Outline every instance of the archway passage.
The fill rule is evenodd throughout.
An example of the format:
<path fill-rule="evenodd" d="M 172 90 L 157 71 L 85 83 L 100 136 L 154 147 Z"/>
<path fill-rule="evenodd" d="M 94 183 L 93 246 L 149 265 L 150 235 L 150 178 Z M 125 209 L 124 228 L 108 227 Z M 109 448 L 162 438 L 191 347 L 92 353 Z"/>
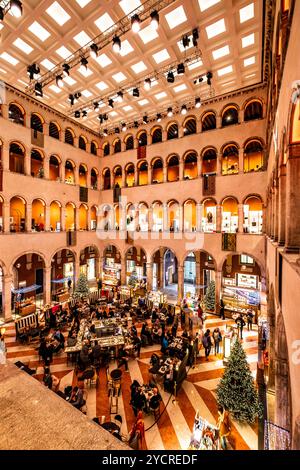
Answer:
<path fill-rule="evenodd" d="M 43 258 L 39 255 L 35 253 L 28 253 L 18 258 L 15 262 L 12 269 L 13 279 L 12 302 L 12 310 L 14 314 L 22 317 L 36 312 L 36 308 L 41 308 L 44 302 L 44 296 L 45 292 L 44 285 L 44 272 L 45 264 Z"/>
<path fill-rule="evenodd" d="M 210 284 L 216 281 L 216 264 L 214 259 L 210 254 L 205 251 L 199 250 L 188 253 L 184 261 L 184 296 L 190 304 L 191 306 L 196 307 L 199 299 L 203 300 Z"/>
<path fill-rule="evenodd" d="M 53 257 L 51 261 L 51 288 L 52 300 L 58 302 L 63 302 L 69 300 L 70 295 L 74 287 L 75 277 L 75 256 L 72 250 L 64 249 L 57 252 Z"/>
<path fill-rule="evenodd" d="M 136 286 L 146 280 L 146 260 L 147 260 L 145 251 L 142 248 L 130 247 L 126 253 L 125 259 L 126 267 L 126 284 L 132 287 L 138 287 Z"/>
<path fill-rule="evenodd" d="M 80 274 L 84 274 L 86 276 L 89 283 L 90 287 L 96 286 L 96 280 L 98 276 L 99 268 L 99 253 L 98 249 L 94 246 L 90 246 L 80 251 Z"/>
<path fill-rule="evenodd" d="M 104 250 L 103 254 L 102 279 L 103 287 L 113 287 L 117 286 L 121 284 L 121 254 L 119 250 L 113 245 L 108 245 Z"/>
<path fill-rule="evenodd" d="M 170 300 L 174 300 L 177 299 L 178 291 L 178 263 L 177 258 L 173 251 L 167 248 L 161 248 L 155 252 L 152 257 L 153 269 L 153 278 L 152 280 L 153 290 L 159 290 L 163 292 L 167 295 Z"/>

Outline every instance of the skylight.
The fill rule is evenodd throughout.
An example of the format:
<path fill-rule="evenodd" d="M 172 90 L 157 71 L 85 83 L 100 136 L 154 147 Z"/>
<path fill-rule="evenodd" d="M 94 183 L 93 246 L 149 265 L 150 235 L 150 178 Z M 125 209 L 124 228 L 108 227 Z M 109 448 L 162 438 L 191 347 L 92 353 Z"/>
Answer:
<path fill-rule="evenodd" d="M 0 68 L 0 72 L 6 74 L 7 74 L 7 71 L 3 70 L 5 69 Z"/>
<path fill-rule="evenodd" d="M 249 46 L 254 44 L 255 42 L 255 37 L 254 33 L 251 33 L 250 35 L 242 37 L 242 47 L 245 48 Z"/>
<path fill-rule="evenodd" d="M 200 9 L 202 11 L 204 11 L 208 9 L 216 4 L 220 2 L 220 0 L 198 0 Z"/>
<path fill-rule="evenodd" d="M 228 66 L 218 70 L 218 76 L 220 76 L 220 77 L 229 73 L 233 72 L 233 68 L 232 65 L 230 65 Z"/>
<path fill-rule="evenodd" d="M 78 43 L 80 47 L 84 47 L 85 45 L 91 41 L 91 39 L 87 34 L 85 31 L 81 31 L 81 32 L 77 34 L 74 38 L 74 40 Z"/>
<path fill-rule="evenodd" d="M 95 23 L 98 28 L 101 32 L 105 32 L 107 29 L 111 28 L 114 24 L 114 22 L 108 13 L 105 13 L 95 21 Z"/>
<path fill-rule="evenodd" d="M 187 21 L 187 19 L 183 6 L 179 6 L 179 7 L 173 10 L 169 13 L 165 15 L 165 17 L 170 29 L 173 29 L 179 25 Z"/>
<path fill-rule="evenodd" d="M 82 68 L 78 68 L 80 69 L 77 69 L 79 73 L 85 77 L 90 77 L 88 76 L 92 75 L 93 71 L 92 73 L 91 69 L 87 68 L 88 69 Z"/>
<path fill-rule="evenodd" d="M 203 63 L 201 59 L 199 59 L 199 60 L 189 65 L 188 64 L 188 69 L 191 70 L 193 70 L 203 65 Z"/>
<path fill-rule="evenodd" d="M 123 107 L 123 110 L 126 112 L 128 112 L 132 110 L 133 109 L 132 106 L 128 105 L 127 105 Z"/>
<path fill-rule="evenodd" d="M 118 115 L 119 114 L 115 111 L 112 111 L 108 114 L 112 117 L 114 117 Z"/>
<path fill-rule="evenodd" d="M 76 1 L 79 5 L 82 9 L 83 8 L 88 4 L 89 4 L 91 0 L 76 0 Z"/>
<path fill-rule="evenodd" d="M 61 46 L 60 48 L 56 50 L 56 52 L 60 57 L 64 59 L 68 58 L 71 54 L 71 53 L 65 46 Z"/>
<path fill-rule="evenodd" d="M 0 24 L 0 29 L 1 31 L 4 27 L 4 26 L 1 22 Z"/>
<path fill-rule="evenodd" d="M 146 99 L 144 99 L 140 101 L 137 103 L 141 106 L 144 106 L 150 102 Z"/>
<path fill-rule="evenodd" d="M 15 46 L 28 55 L 33 51 L 33 48 L 20 38 L 17 38 L 13 43 Z"/>
<path fill-rule="evenodd" d="M 89 98 L 93 95 L 92 94 L 90 91 L 86 89 L 87 90 L 83 90 L 81 93 L 84 97 Z"/>
<path fill-rule="evenodd" d="M 76 84 L 77 83 L 76 80 L 75 81 L 72 77 L 68 76 L 66 76 L 62 79 L 70 86 L 72 86 Z"/>
<path fill-rule="evenodd" d="M 255 56 L 254 56 L 244 59 L 244 67 L 245 67 L 255 64 Z"/>
<path fill-rule="evenodd" d="M 187 89 L 187 86 L 184 84 L 180 84 L 182 85 L 179 85 L 173 88 L 174 92 L 177 93 L 178 93 Z"/>
<path fill-rule="evenodd" d="M 162 92 L 157 94 L 156 93 L 155 98 L 158 100 L 160 100 L 166 97 L 167 95 L 167 93 L 166 92 Z"/>
<path fill-rule="evenodd" d="M 49 38 L 50 37 L 50 33 L 42 26 L 36 21 L 29 26 L 28 30 L 30 31 L 43 42 Z"/>
<path fill-rule="evenodd" d="M 167 60 L 171 57 L 170 56 L 167 50 L 168 49 L 164 49 L 152 55 L 153 58 L 157 64 L 158 64 Z"/>
<path fill-rule="evenodd" d="M 49 16 L 57 23 L 61 26 L 62 26 L 71 18 L 69 14 L 65 11 L 57 1 L 55 1 L 46 11 Z"/>
<path fill-rule="evenodd" d="M 2 59 L 15 66 L 16 65 L 20 62 L 15 58 L 6 52 L 2 52 L 0 56 Z"/>
<path fill-rule="evenodd" d="M 118 72 L 117 74 L 112 75 L 113 80 L 117 82 L 118 83 L 119 83 L 127 79 L 127 78 L 122 72 Z"/>
<path fill-rule="evenodd" d="M 141 4 L 140 0 L 121 0 L 119 3 L 120 7 L 121 7 L 125 14 L 125 15 L 129 15 L 131 13 L 137 8 L 141 6 Z"/>
<path fill-rule="evenodd" d="M 137 74 L 138 74 L 148 69 L 147 68 L 147 67 L 143 61 L 141 61 L 131 66 L 132 70 Z"/>
<path fill-rule="evenodd" d="M 229 55 L 230 52 L 229 47 L 228 45 L 225 46 L 220 48 L 213 51 L 212 52 L 212 53 L 214 60 L 218 60 L 218 59 L 227 55 Z"/>
<path fill-rule="evenodd" d="M 239 10 L 240 16 L 240 23 L 243 23 L 253 18 L 254 16 L 254 3 L 252 3 L 244 7 Z"/>
<path fill-rule="evenodd" d="M 102 54 L 96 58 L 96 60 L 101 67 L 104 68 L 111 64 L 112 62 L 108 56 L 104 53 Z"/>
<path fill-rule="evenodd" d="M 159 36 L 156 30 L 150 25 L 138 32 L 139 35 L 144 44 L 146 44 L 159 37 Z"/>
<path fill-rule="evenodd" d="M 53 84 L 49 86 L 49 90 L 50 89 L 56 93 L 58 94 L 62 92 L 62 89 L 57 86 Z"/>
<path fill-rule="evenodd" d="M 55 64 L 49 60 L 47 59 L 43 59 L 45 60 L 41 61 L 41 65 L 48 70 L 50 70 L 55 67 Z"/>
<path fill-rule="evenodd" d="M 123 57 L 127 55 L 132 52 L 133 52 L 134 49 L 133 48 L 129 42 L 130 41 L 126 40 L 121 42 L 121 48 L 120 55 Z"/>
<path fill-rule="evenodd" d="M 222 19 L 210 25 L 205 28 L 207 33 L 208 39 L 210 39 L 226 31 L 226 28 L 224 18 L 222 18 Z"/>
<path fill-rule="evenodd" d="M 98 89 L 102 91 L 108 88 L 108 86 L 105 82 L 101 81 L 97 83 L 96 86 Z"/>

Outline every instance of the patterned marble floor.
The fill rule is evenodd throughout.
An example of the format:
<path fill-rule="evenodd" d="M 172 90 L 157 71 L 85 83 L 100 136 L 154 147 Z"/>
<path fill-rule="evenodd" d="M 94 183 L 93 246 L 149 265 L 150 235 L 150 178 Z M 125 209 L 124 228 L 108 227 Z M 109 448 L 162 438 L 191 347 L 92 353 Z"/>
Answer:
<path fill-rule="evenodd" d="M 215 391 L 224 369 L 223 362 L 220 356 L 211 355 L 208 362 L 205 361 L 204 354 L 202 350 L 195 367 L 189 370 L 188 376 L 178 394 L 176 403 L 171 399 L 169 394 L 159 387 L 163 401 L 162 410 L 167 406 L 159 421 L 146 432 L 146 447 L 150 450 L 186 450 L 189 445 L 196 412 L 214 426 L 218 416 L 215 395 Z M 142 348 L 140 359 L 129 359 L 129 373 L 122 373 L 122 391 L 118 403 L 118 412 L 123 418 L 121 433 L 125 435 L 130 431 L 135 419 L 130 404 L 130 385 L 135 378 L 140 383 L 149 383 L 148 373 L 150 357 L 153 352 L 159 352 L 159 345 Z M 37 369 L 36 379 L 41 380 L 43 372 L 43 368 L 34 345 L 20 345 L 15 338 L 14 325 L 9 324 L 6 328 L 7 359 L 13 362 L 21 361 L 30 367 Z M 100 369 L 98 387 L 87 388 L 87 416 L 92 419 L 97 416 L 107 421 L 111 420 L 105 370 Z M 249 426 L 233 422 L 230 443 L 231 448 L 238 450 L 256 450 L 258 445 L 257 432 L 257 425 Z M 76 383 L 76 376 L 72 366 L 67 365 L 65 352 L 54 356 L 50 371 L 61 380 L 60 389 L 63 390 L 65 386 Z M 257 352 L 257 331 L 245 331 L 243 344 L 247 357 L 254 378 L 256 374 Z M 233 323 L 229 320 L 223 321 L 214 316 L 208 316 L 205 322 L 205 328 L 213 329 L 218 326 L 223 333 L 227 324 Z M 154 416 L 145 416 L 145 429 L 149 428 L 154 422 Z M 116 363 L 111 362 L 110 370 L 116 368 Z"/>

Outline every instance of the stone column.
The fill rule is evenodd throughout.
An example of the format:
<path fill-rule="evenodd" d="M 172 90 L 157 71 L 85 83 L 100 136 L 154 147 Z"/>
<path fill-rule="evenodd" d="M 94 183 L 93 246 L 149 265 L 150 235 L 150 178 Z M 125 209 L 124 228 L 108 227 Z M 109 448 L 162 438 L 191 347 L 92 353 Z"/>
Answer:
<path fill-rule="evenodd" d="M 222 117 L 218 115 L 217 114 L 216 121 L 216 128 L 218 129 L 222 128 Z"/>
<path fill-rule="evenodd" d="M 288 252 L 299 252 L 300 242 L 300 213 L 299 209 L 300 205 L 300 187 L 299 183 L 300 179 L 300 144 L 289 145 L 289 155 L 287 163 L 287 173 L 286 196 L 286 233 L 285 250 Z"/>
<path fill-rule="evenodd" d="M 217 174 L 218 176 L 222 175 L 222 153 L 218 153 L 217 156 Z"/>
<path fill-rule="evenodd" d="M 238 233 L 243 233 L 243 226 L 244 210 L 243 212 L 244 205 L 242 204 L 238 204 Z"/>
<path fill-rule="evenodd" d="M 31 204 L 27 204 L 26 207 L 26 230 L 27 232 L 31 232 L 32 230 L 32 206 Z"/>
<path fill-rule="evenodd" d="M 125 285 L 126 283 L 126 261 L 125 257 L 121 259 L 121 285 Z"/>
<path fill-rule="evenodd" d="M 202 174 L 202 160 L 200 156 L 200 154 L 197 159 L 197 173 L 198 179 Z"/>
<path fill-rule="evenodd" d="M 222 206 L 218 204 L 216 207 L 216 232 L 220 233 L 221 232 L 222 224 Z"/>
<path fill-rule="evenodd" d="M 163 231 L 168 233 L 169 229 L 168 207 L 166 203 L 163 203 Z"/>
<path fill-rule="evenodd" d="M 43 271 L 44 273 L 44 303 L 46 304 L 50 304 L 51 302 L 51 264 L 50 266 L 46 266 Z"/>
<path fill-rule="evenodd" d="M 4 317 L 5 321 L 10 321 L 12 316 L 11 307 L 11 297 L 12 277 L 8 274 L 3 276 L 3 301 Z"/>
<path fill-rule="evenodd" d="M 80 255 L 79 255 L 77 260 L 74 263 L 74 288 L 75 288 L 77 280 L 78 280 L 80 272 Z"/>
<path fill-rule="evenodd" d="M 50 231 L 50 207 L 51 206 L 47 205 L 45 207 L 45 231 L 48 232 Z M 53 228 L 55 228 L 54 226 Z"/>
<path fill-rule="evenodd" d="M 62 206 L 61 209 L 61 231 L 65 231 L 66 229 L 66 210 L 65 206 Z"/>
<path fill-rule="evenodd" d="M 216 271 L 215 273 L 216 295 L 216 305 L 215 310 L 217 314 L 220 312 L 220 299 L 221 295 L 222 277 L 222 271 Z"/>
<path fill-rule="evenodd" d="M 276 185 L 274 189 L 274 204 L 273 223 L 273 238 L 276 243 L 278 241 L 278 237 L 279 213 L 279 197 L 278 186 L 278 182 L 276 179 Z"/>
<path fill-rule="evenodd" d="M 28 176 L 31 176 L 31 154 L 30 150 L 26 149 L 25 153 L 24 162 L 24 174 Z"/>
<path fill-rule="evenodd" d="M 9 147 L 8 143 L 4 142 L 2 146 L 2 159 L 3 171 L 9 171 Z"/>
<path fill-rule="evenodd" d="M 184 162 L 180 157 L 179 162 L 179 180 L 182 181 L 184 177 Z"/>
<path fill-rule="evenodd" d="M 244 154 L 243 149 L 240 148 L 239 151 L 239 157 L 238 155 L 239 161 L 239 172 L 240 174 L 244 173 Z"/>
<path fill-rule="evenodd" d="M 91 208 L 88 207 L 87 212 L 87 230 L 90 231 L 91 229 Z"/>
<path fill-rule="evenodd" d="M 241 123 L 243 122 L 244 112 L 244 110 L 240 108 L 238 112 L 238 122 Z"/>
<path fill-rule="evenodd" d="M 198 250 L 195 254 L 196 264 L 196 294 L 199 295 L 201 291 L 202 290 L 198 287 L 201 283 L 201 254 Z"/>
<path fill-rule="evenodd" d="M 178 275 L 178 299 L 182 299 L 184 294 L 184 266 L 178 264 L 178 269 L 177 267 Z"/>
<path fill-rule="evenodd" d="M 197 232 L 201 232 L 202 230 L 202 219 L 203 209 L 203 205 L 199 203 L 197 203 L 196 210 L 196 228 Z"/>
<path fill-rule="evenodd" d="M 148 290 L 152 290 L 153 288 L 153 262 L 152 264 L 151 262 L 146 264 L 147 283 L 147 288 Z"/>
<path fill-rule="evenodd" d="M 59 165 L 59 175 L 61 182 L 65 183 L 65 163 L 63 162 L 62 161 Z"/>
<path fill-rule="evenodd" d="M 126 172 L 124 168 L 122 171 L 122 188 L 125 188 L 126 186 Z"/>
<path fill-rule="evenodd" d="M 148 184 L 152 184 L 152 168 L 149 162 L 148 167 L 148 171 L 147 176 L 148 180 L 147 184 L 150 185 Z"/>
<path fill-rule="evenodd" d="M 150 206 L 148 210 L 148 231 L 152 231 L 153 219 L 153 210 L 151 206 Z"/>
<path fill-rule="evenodd" d="M 198 134 L 202 132 L 202 122 L 200 118 L 199 117 L 196 121 L 196 133 Z"/>
<path fill-rule="evenodd" d="M 167 166 L 166 162 L 164 162 L 163 171 L 163 181 L 164 183 L 167 182 Z"/>
<path fill-rule="evenodd" d="M 278 211 L 278 216 L 279 221 L 278 226 L 278 244 L 283 247 L 285 240 L 285 229 L 286 207 L 286 165 L 281 165 L 279 172 L 279 186 L 278 190 L 279 194 Z"/>
<path fill-rule="evenodd" d="M 44 178 L 47 180 L 49 180 L 50 176 L 50 167 L 49 169 L 50 163 L 50 158 L 44 158 L 43 163 L 44 174 Z"/>
<path fill-rule="evenodd" d="M 4 202 L 3 205 L 3 216 L 4 232 L 6 233 L 10 233 L 10 203 L 8 202 Z"/>

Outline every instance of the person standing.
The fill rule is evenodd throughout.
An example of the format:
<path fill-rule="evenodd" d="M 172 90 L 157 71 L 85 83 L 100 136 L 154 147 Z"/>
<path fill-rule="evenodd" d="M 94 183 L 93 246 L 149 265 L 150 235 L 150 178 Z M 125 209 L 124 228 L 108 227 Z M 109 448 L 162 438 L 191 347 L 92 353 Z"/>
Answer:
<path fill-rule="evenodd" d="M 240 333 L 240 339 L 243 339 L 243 328 L 245 325 L 246 324 L 244 320 L 242 315 L 241 314 L 237 317 L 236 322 L 236 323 L 239 329 Z"/>
<path fill-rule="evenodd" d="M 215 355 L 219 354 L 220 350 L 220 343 L 222 340 L 222 336 L 219 328 L 215 328 L 213 332 L 214 347 L 215 351 Z"/>
<path fill-rule="evenodd" d="M 253 313 L 251 309 L 249 309 L 247 313 L 247 323 L 248 331 L 252 331 L 253 317 L 254 317 Z"/>
<path fill-rule="evenodd" d="M 206 361 L 208 361 L 208 357 L 210 353 L 212 345 L 211 335 L 210 334 L 210 330 L 208 329 L 205 333 L 202 340 L 203 347 L 204 345 Z"/>
<path fill-rule="evenodd" d="M 4 335 L 0 332 L 0 364 L 6 364 L 6 348 L 4 339 Z"/>
<path fill-rule="evenodd" d="M 97 283 L 98 294 L 101 294 L 102 286 L 102 282 L 101 278 L 98 278 Z"/>
<path fill-rule="evenodd" d="M 223 299 L 221 297 L 220 304 L 220 318 L 224 320 L 225 320 L 225 307 Z"/>

